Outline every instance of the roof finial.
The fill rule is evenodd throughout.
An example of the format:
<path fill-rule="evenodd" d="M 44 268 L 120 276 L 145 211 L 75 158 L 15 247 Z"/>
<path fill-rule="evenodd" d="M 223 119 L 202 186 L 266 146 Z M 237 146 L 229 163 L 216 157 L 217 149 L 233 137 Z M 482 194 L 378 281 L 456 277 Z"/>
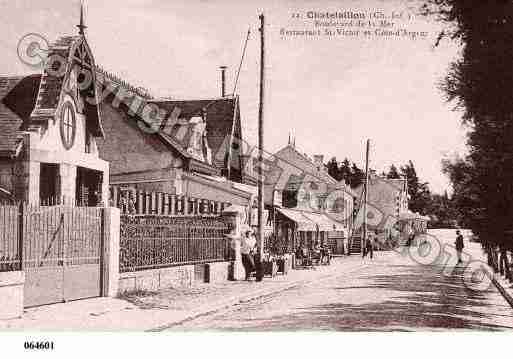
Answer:
<path fill-rule="evenodd" d="M 84 30 L 88 27 L 84 24 L 83 7 L 83 0 L 81 0 L 80 7 L 80 24 L 76 26 L 79 30 L 79 33 L 80 35 L 84 35 Z"/>
<path fill-rule="evenodd" d="M 288 138 L 288 145 L 291 145 L 291 136 L 289 131 Z"/>
<path fill-rule="evenodd" d="M 294 135 L 293 140 L 293 146 L 295 149 L 296 145 L 296 139 Z"/>

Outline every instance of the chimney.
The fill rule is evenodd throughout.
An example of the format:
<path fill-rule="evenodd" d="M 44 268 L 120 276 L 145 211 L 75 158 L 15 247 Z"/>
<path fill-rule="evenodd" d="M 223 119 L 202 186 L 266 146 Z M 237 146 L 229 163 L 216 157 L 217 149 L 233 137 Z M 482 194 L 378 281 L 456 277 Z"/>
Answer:
<path fill-rule="evenodd" d="M 221 72 L 221 97 L 223 97 L 224 98 L 226 94 L 225 89 L 225 74 L 227 67 L 225 66 L 220 66 Z"/>
<path fill-rule="evenodd" d="M 313 158 L 314 156 L 314 161 L 312 162 L 318 166 L 323 166 L 323 157 L 325 156 L 321 155 L 314 155 Z"/>

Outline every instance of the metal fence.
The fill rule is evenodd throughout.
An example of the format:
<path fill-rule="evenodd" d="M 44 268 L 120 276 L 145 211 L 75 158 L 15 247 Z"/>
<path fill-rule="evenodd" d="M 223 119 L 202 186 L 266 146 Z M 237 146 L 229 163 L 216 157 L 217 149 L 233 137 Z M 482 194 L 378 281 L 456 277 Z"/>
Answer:
<path fill-rule="evenodd" d="M 204 216 L 209 215 L 215 216 L 220 214 L 230 203 L 218 201 L 159 192 L 151 192 L 133 189 L 129 187 L 110 186 L 110 206 L 119 207 L 122 214 L 143 215 L 168 215 L 177 216 L 200 215 Z"/>
<path fill-rule="evenodd" d="M 221 217 L 199 216 L 187 217 L 144 215 L 122 215 L 120 229 L 120 272 L 126 272 L 160 268 L 180 265 L 206 263 L 227 260 L 229 255 L 229 239 L 225 236 L 232 229 Z"/>
<path fill-rule="evenodd" d="M 19 222 L 20 218 L 19 213 L 19 205 L 4 205 L 0 204 L 0 272 L 20 270 L 21 269 L 19 243 L 20 245 L 19 226 Z"/>
<path fill-rule="evenodd" d="M 8 204 L 0 204 L 0 272 L 12 271 L 30 268 L 62 265 L 65 258 L 72 265 L 86 264 L 99 256 L 99 249 L 91 244 L 100 237 L 101 214 L 102 208 L 94 207 L 75 207 L 67 205 L 29 205 L 24 203 L 14 205 Z M 23 263 L 19 259 L 23 257 Z"/>

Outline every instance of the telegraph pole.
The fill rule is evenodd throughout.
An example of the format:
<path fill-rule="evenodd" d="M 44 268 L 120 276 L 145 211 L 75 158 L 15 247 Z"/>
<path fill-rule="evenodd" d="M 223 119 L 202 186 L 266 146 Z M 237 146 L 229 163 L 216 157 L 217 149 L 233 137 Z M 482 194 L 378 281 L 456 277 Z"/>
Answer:
<path fill-rule="evenodd" d="M 369 170 L 369 153 L 370 141 L 368 138 L 366 145 L 366 149 L 365 172 L 364 192 L 363 207 L 363 223 L 362 221 L 363 229 L 363 236 L 362 245 L 365 246 L 365 239 L 366 241 L 367 235 L 367 226 L 366 222 L 367 218 L 367 208 L 368 192 Z M 361 249 L 365 251 L 365 247 Z"/>
<path fill-rule="evenodd" d="M 260 37 L 261 41 L 260 58 L 260 82 L 259 105 L 258 130 L 258 144 L 259 154 L 258 159 L 259 163 L 258 168 L 258 224 L 259 228 L 258 235 L 259 253 L 261 259 L 263 257 L 264 237 L 264 228 L 263 217 L 264 203 L 263 184 L 264 180 L 263 175 L 263 159 L 264 137 L 264 120 L 263 116 L 264 102 L 264 59 L 264 14 L 259 14 L 260 24 Z"/>

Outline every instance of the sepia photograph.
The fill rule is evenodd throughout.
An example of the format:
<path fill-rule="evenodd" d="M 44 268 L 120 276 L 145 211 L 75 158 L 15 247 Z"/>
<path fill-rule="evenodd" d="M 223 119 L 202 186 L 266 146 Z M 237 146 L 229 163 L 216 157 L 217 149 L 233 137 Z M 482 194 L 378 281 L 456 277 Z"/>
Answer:
<path fill-rule="evenodd" d="M 111 346 L 115 354 L 120 343 L 156 347 L 167 342 L 203 350 L 202 358 L 228 343 L 247 343 L 234 351 L 244 357 L 269 355 L 256 349 L 268 339 L 267 349 L 286 342 L 298 352 L 278 355 L 332 355 L 345 346 L 353 356 L 370 346 L 374 356 L 385 354 L 383 343 L 401 343 L 409 337 L 424 344 L 432 339 L 451 340 L 452 336 L 513 330 L 513 1 L 441 0 L 194 0 L 188 1 L 144 0 L 106 1 L 95 0 L 0 0 L 0 321 L 0 345 L 11 345 L 15 353 L 53 353 L 79 340 Z M 415 336 L 391 337 L 402 332 L 416 332 Z M 123 346 L 127 357 L 136 348 Z"/>

